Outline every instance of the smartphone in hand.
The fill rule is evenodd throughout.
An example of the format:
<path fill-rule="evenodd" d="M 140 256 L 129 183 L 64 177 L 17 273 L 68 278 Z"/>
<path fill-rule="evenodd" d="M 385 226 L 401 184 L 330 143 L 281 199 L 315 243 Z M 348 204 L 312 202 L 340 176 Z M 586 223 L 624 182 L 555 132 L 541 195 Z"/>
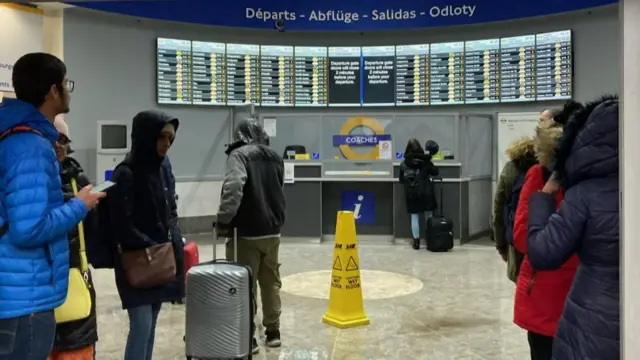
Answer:
<path fill-rule="evenodd" d="M 103 192 L 112 187 L 116 185 L 116 183 L 111 181 L 106 181 L 93 187 L 91 191 L 93 193 Z"/>

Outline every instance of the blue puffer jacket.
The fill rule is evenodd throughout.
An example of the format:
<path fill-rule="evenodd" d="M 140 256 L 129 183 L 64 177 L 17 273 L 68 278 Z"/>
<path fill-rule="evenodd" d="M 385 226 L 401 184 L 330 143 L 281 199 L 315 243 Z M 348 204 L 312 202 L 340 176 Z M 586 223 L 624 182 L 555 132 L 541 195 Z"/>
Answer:
<path fill-rule="evenodd" d="M 618 360 L 620 355 L 619 346 L 619 161 L 618 153 L 619 145 L 618 137 L 619 113 L 617 98 L 607 97 L 586 105 L 565 127 L 564 136 L 558 147 L 556 172 L 565 190 L 565 197 L 558 212 L 554 214 L 554 200 L 549 194 L 537 193 L 531 197 L 529 206 L 528 255 L 533 268 L 539 270 L 550 270 L 559 268 L 572 254 L 577 253 L 580 263 L 559 324 L 553 347 L 553 360 Z"/>
<path fill-rule="evenodd" d="M 61 187 L 60 173 L 53 146 L 58 137 L 58 133 L 51 123 L 32 105 L 13 99 L 4 99 L 0 106 L 0 134 L 19 125 L 25 125 L 40 132 L 42 136 L 29 132 L 12 134 L 0 142 L 0 224 L 8 223 L 8 230 L 0 239 L 0 318 L 5 319 L 53 309 L 63 303 L 67 296 L 69 265 L 69 255 L 67 234 L 87 214 L 87 208 L 81 200 L 73 199 L 65 204 Z"/>

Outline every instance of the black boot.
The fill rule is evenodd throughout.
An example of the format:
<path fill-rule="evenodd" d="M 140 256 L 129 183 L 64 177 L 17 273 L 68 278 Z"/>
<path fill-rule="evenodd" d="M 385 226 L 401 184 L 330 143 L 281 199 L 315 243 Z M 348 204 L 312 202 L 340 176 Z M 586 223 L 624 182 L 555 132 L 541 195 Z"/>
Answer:
<path fill-rule="evenodd" d="M 413 241 L 412 248 L 415 250 L 419 250 L 420 246 L 420 239 L 418 238 L 414 238 Z"/>

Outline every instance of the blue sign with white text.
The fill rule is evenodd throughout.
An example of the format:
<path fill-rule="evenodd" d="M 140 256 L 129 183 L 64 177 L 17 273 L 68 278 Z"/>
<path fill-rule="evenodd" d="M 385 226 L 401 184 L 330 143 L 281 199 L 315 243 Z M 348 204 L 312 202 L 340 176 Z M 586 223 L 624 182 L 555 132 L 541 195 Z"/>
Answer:
<path fill-rule="evenodd" d="M 447 0 L 418 1 L 414 0 L 370 0 L 366 1 L 324 0 L 319 2 L 292 0 L 246 0 L 224 1 L 200 0 L 124 1 L 97 1 L 66 1 L 67 3 L 86 8 L 146 18 L 211 25 L 252 28 L 274 29 L 276 21 L 282 20 L 283 30 L 349 30 L 353 31 L 455 26 L 516 19 L 561 13 L 617 3 L 619 0 L 528 0 L 515 2 L 511 0 L 469 0 L 462 2 Z"/>
<path fill-rule="evenodd" d="M 391 140 L 391 134 L 383 134 L 381 135 L 333 135 L 333 146 L 335 147 L 343 145 L 354 146 L 373 146 L 377 145 L 381 141 L 386 141 Z"/>
<path fill-rule="evenodd" d="M 342 192 L 341 210 L 346 211 L 353 211 L 356 225 L 373 225 L 375 222 L 375 218 L 374 193 L 371 191 L 358 191 L 348 190 Z"/>

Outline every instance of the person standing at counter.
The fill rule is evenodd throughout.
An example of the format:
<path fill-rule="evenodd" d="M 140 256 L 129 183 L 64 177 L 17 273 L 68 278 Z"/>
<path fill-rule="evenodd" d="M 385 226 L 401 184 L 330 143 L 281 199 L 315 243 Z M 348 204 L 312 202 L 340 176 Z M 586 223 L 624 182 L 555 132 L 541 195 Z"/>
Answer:
<path fill-rule="evenodd" d="M 431 160 L 431 155 L 425 153 L 425 152 L 417 139 L 412 138 L 407 143 L 404 155 L 404 159 L 400 167 L 399 182 L 404 185 L 405 200 L 407 211 L 411 217 L 411 227 L 413 239 L 412 247 L 417 250 L 420 248 L 420 216 L 424 214 L 425 220 L 431 217 L 434 211 L 437 207 L 437 201 L 435 197 L 434 188 L 429 176 L 436 176 L 440 173 Z"/>
<path fill-rule="evenodd" d="M 256 289 L 259 283 L 262 303 L 263 323 L 265 327 L 266 343 L 268 347 L 277 347 L 281 346 L 280 331 L 281 300 L 280 295 L 281 282 L 279 270 L 279 258 L 280 232 L 285 220 L 284 173 L 284 163 L 279 154 L 269 147 L 269 138 L 262 126 L 257 122 L 245 120 L 239 123 L 234 130 L 233 141 L 225 151 L 228 156 L 225 177 L 223 183 L 219 209 L 217 213 L 216 227 L 219 235 L 229 237 L 233 236 L 233 228 L 237 229 L 237 262 L 250 267 L 252 271 L 253 293 L 253 312 L 257 312 Z M 226 241 L 226 259 L 234 261 L 234 241 Z M 259 346 L 254 336 L 252 351 L 254 355 L 259 352 Z M 252 323 L 252 333 L 255 333 L 255 325 Z"/>

